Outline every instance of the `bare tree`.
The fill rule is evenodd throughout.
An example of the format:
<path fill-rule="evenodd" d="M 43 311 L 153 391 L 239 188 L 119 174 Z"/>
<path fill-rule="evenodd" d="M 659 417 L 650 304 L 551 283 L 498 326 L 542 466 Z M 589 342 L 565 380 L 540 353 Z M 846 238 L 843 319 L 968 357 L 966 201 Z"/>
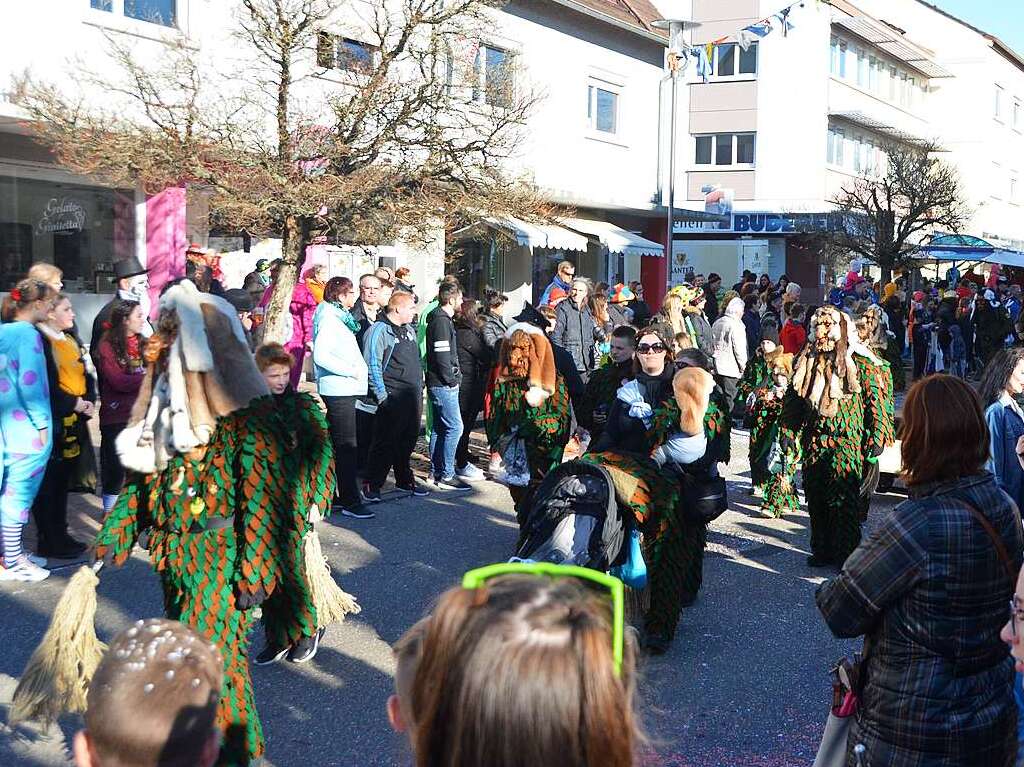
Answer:
<path fill-rule="evenodd" d="M 168 46 L 158 61 L 145 58 L 114 35 L 108 36 L 116 77 L 76 66 L 75 77 L 83 86 L 70 93 L 25 74 L 16 85 L 19 103 L 30 113 L 38 134 L 65 167 L 117 185 L 142 184 L 149 192 L 186 182 L 209 190 L 212 218 L 221 227 L 257 233 L 278 232 L 283 240 L 283 265 L 268 308 L 266 339 L 283 339 L 287 309 L 307 245 L 313 236 L 328 235 L 346 243 L 423 242 L 440 226 L 454 227 L 479 217 L 513 215 L 529 218 L 550 215 L 544 199 L 529 182 L 510 171 L 528 119 L 539 98 L 511 61 L 488 62 L 478 43 L 493 24 L 494 0 L 391 0 L 381 3 L 321 0 L 237 0 L 234 56 L 214 57 L 183 41 Z"/>
<path fill-rule="evenodd" d="M 842 190 L 831 202 L 844 214 L 843 231 L 827 233 L 822 239 L 827 260 L 848 259 L 852 256 L 870 259 L 881 268 L 883 283 L 890 281 L 893 269 L 904 265 L 916 255 L 923 236 L 937 230 L 959 233 L 969 220 L 971 212 L 964 199 L 956 169 L 936 156 L 937 146 L 931 143 L 921 146 L 890 144 L 884 148 L 888 158 L 884 174 L 879 177 L 860 177 Z"/>

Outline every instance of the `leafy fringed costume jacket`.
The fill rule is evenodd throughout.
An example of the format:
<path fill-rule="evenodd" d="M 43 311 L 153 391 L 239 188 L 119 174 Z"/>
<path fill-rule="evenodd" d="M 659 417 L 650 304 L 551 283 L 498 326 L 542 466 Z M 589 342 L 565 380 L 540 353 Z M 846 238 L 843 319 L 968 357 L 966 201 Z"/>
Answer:
<path fill-rule="evenodd" d="M 755 392 L 756 397 L 750 434 L 751 446 L 750 460 L 752 483 L 763 488 L 762 510 L 778 518 L 786 511 L 795 511 L 799 509 L 799 502 L 794 483 L 796 467 L 800 460 L 799 443 L 792 441 L 784 447 L 780 438 L 780 422 L 783 409 L 783 398 L 776 395 L 773 387 L 762 387 Z M 773 453 L 776 460 L 772 462 Z"/>
<path fill-rule="evenodd" d="M 737 393 L 736 397 L 738 402 L 745 402 L 749 395 L 766 384 L 770 376 L 770 371 L 762 350 L 760 345 L 746 365 L 743 375 L 737 384 Z"/>
<path fill-rule="evenodd" d="M 278 647 L 291 646 L 304 637 L 312 637 L 322 625 L 317 617 L 304 573 L 303 550 L 304 538 L 313 527 L 312 510 L 315 505 L 319 516 L 329 513 L 334 491 L 335 475 L 333 453 L 326 420 L 316 401 L 308 394 L 289 390 L 275 398 L 274 415 L 284 449 L 280 469 L 285 479 L 290 520 L 282 530 L 287 539 L 282 549 L 282 588 L 277 589 L 262 605 L 263 621 L 268 642 Z"/>
<path fill-rule="evenodd" d="M 554 467 L 561 463 L 565 446 L 570 436 L 570 406 L 568 392 L 563 378 L 560 374 L 556 376 L 555 392 L 544 400 L 539 407 L 531 407 L 524 397 L 530 386 L 528 379 L 524 378 L 496 382 L 491 395 L 491 412 L 485 423 L 485 429 L 489 443 L 495 446 L 500 439 L 518 427 L 518 433 L 524 440 L 532 481 L 538 481 Z"/>
<path fill-rule="evenodd" d="M 784 399 L 781 425 L 783 442 L 799 439 L 802 452 L 803 483 L 811 522 L 811 550 L 817 556 L 840 565 L 860 542 L 860 487 L 866 455 L 880 453 L 892 431 L 891 421 L 884 417 L 892 411 L 884 402 L 883 377 L 878 366 L 859 354 L 854 354 L 860 390 L 838 400 L 838 413 L 826 418 L 791 388 Z"/>
<path fill-rule="evenodd" d="M 202 456 L 174 454 L 164 470 L 150 475 L 129 472 L 123 489 L 97 538 L 96 556 L 123 565 L 143 530 L 149 529 L 149 555 L 161 579 L 167 616 L 181 621 L 218 645 L 225 661 L 225 674 L 217 721 L 224 732 L 220 765 L 244 765 L 263 752 L 262 731 L 254 703 L 247 659 L 247 635 L 252 625 L 252 611 L 238 604 L 240 597 L 246 606 L 260 603 L 290 581 L 288 571 L 294 567 L 295 536 L 302 503 L 295 503 L 285 515 L 279 512 L 288 493 L 296 489 L 287 481 L 288 451 L 272 397 L 265 397 L 220 419 Z M 315 625 L 313 615 L 305 620 Z"/>

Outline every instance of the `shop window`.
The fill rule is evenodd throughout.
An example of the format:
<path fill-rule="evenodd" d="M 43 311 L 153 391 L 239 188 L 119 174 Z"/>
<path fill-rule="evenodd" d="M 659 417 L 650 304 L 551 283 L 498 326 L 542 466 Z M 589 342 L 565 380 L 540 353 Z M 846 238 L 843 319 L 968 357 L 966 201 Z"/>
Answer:
<path fill-rule="evenodd" d="M 63 270 L 66 291 L 76 293 L 93 293 L 110 289 L 114 261 L 134 255 L 134 199 L 132 193 L 100 188 L 0 176 L 0 290 L 8 290 L 22 277 L 33 262 L 53 263 Z"/>
<path fill-rule="evenodd" d="M 321 31 L 318 38 L 317 55 L 317 62 L 320 67 L 364 74 L 368 74 L 374 70 L 377 49 L 376 47 L 354 39 L 329 34 Z"/>
<path fill-rule="evenodd" d="M 90 0 L 90 7 L 96 10 L 107 12 L 133 19 L 169 27 L 177 26 L 178 4 L 177 0 Z"/>
<path fill-rule="evenodd" d="M 756 146 L 756 133 L 724 134 L 695 136 L 695 165 L 707 165 L 733 167 L 751 167 L 755 164 Z"/>

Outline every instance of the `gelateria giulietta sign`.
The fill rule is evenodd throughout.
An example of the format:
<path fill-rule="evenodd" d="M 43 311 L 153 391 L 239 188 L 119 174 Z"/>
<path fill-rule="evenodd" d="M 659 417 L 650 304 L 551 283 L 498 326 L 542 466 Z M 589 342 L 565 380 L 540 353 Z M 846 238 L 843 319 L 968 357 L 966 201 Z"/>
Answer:
<path fill-rule="evenodd" d="M 80 231 L 84 228 L 86 220 L 86 213 L 82 204 L 73 198 L 67 197 L 49 199 L 36 226 L 36 235 Z"/>

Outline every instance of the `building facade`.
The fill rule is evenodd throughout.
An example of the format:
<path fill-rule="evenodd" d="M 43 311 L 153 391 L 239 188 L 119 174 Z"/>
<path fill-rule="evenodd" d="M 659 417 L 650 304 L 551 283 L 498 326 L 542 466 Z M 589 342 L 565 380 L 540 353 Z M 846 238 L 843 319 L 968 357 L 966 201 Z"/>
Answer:
<path fill-rule="evenodd" d="M 920 0 L 833 0 L 829 3 L 808 3 L 792 12 L 793 28 L 783 35 L 779 27 L 743 52 L 733 41 L 716 46 L 708 79 L 690 77 L 687 207 L 703 210 L 706 199 L 721 195 L 732 201 L 731 221 L 715 225 L 683 220 L 677 225 L 673 244 L 675 268 L 718 273 L 730 284 L 744 268 L 778 277 L 784 273 L 810 290 L 808 301 L 819 301 L 829 278 L 809 234 L 839 223 L 827 215 L 837 194 L 859 177 L 885 173 L 885 145 L 935 142 L 958 169 L 974 215 L 966 233 L 1011 245 L 1024 235 L 1020 165 L 1024 61 L 1000 41 Z M 692 0 L 692 15 L 702 26 L 692 32 L 694 45 L 716 41 L 779 10 L 778 0 Z"/>

